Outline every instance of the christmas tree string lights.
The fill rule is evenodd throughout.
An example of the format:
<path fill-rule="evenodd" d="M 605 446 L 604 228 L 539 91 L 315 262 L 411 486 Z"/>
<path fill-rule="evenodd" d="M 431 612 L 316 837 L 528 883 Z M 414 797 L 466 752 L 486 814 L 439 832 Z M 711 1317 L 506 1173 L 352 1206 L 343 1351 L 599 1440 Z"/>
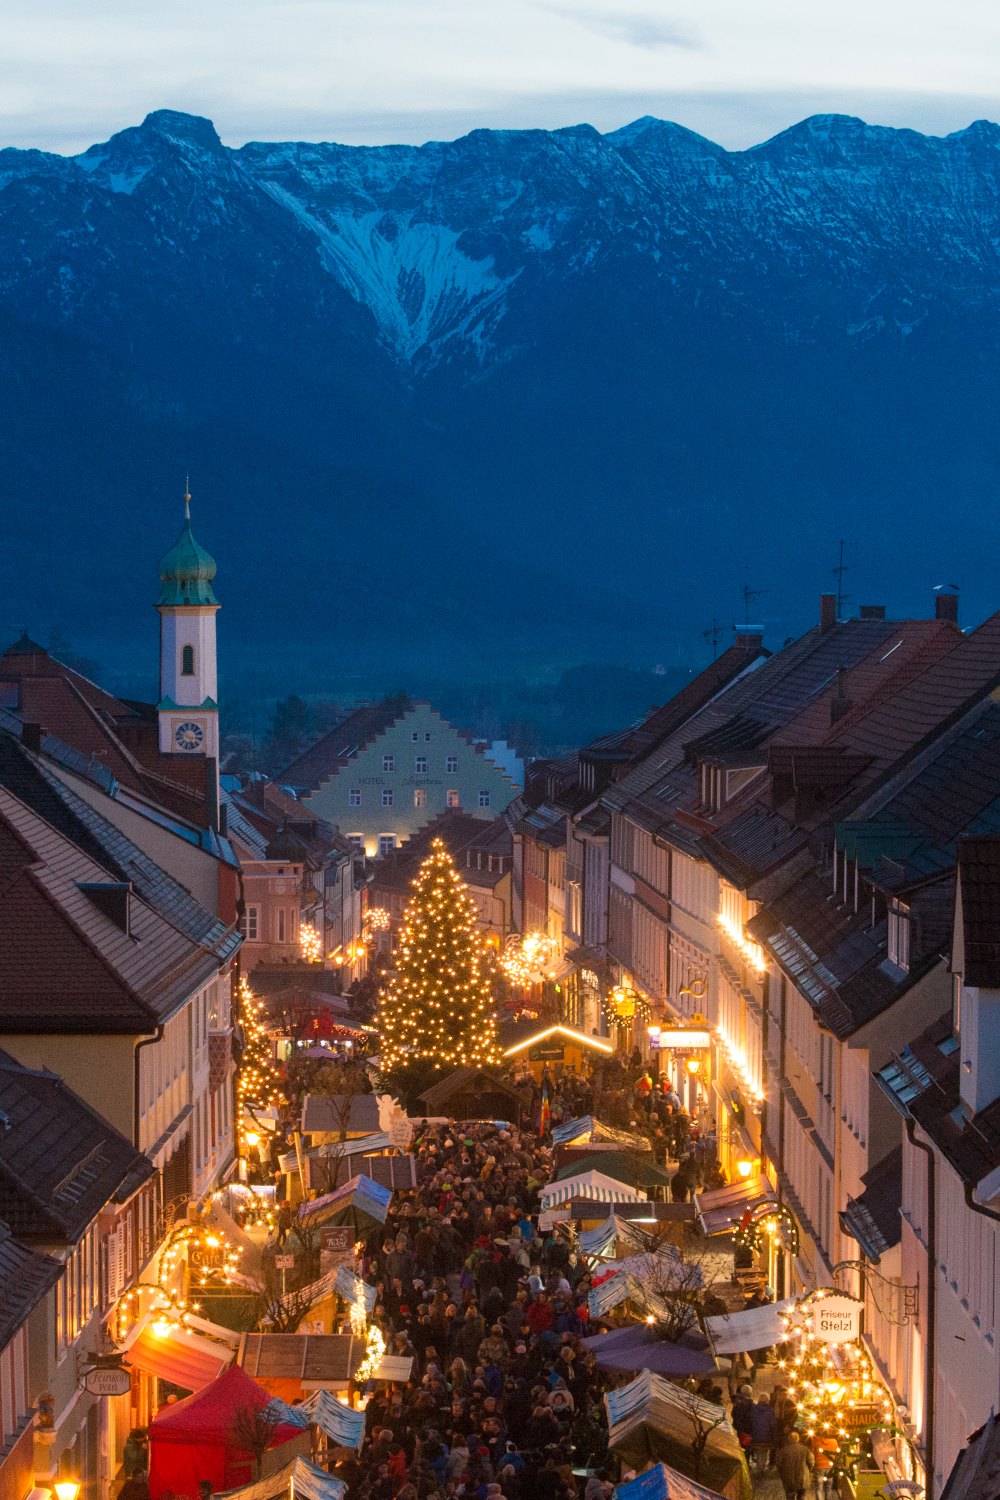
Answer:
<path fill-rule="evenodd" d="M 436 838 L 414 881 L 414 893 L 404 913 L 394 978 L 380 1005 L 378 1019 L 382 1068 L 385 1073 L 419 1060 L 429 1061 L 437 1068 L 498 1063 L 499 1055 L 495 1010 L 486 971 L 476 907 L 443 842 Z"/>
<path fill-rule="evenodd" d="M 253 994 L 246 976 L 240 978 L 238 994 L 239 1023 L 243 1033 L 244 1045 L 236 1081 L 237 1123 L 240 1157 L 246 1159 L 252 1149 L 248 1135 L 273 1134 L 268 1126 L 261 1124 L 258 1116 L 267 1110 L 280 1107 L 284 1101 L 265 1021 L 266 1013 L 264 1004 Z"/>

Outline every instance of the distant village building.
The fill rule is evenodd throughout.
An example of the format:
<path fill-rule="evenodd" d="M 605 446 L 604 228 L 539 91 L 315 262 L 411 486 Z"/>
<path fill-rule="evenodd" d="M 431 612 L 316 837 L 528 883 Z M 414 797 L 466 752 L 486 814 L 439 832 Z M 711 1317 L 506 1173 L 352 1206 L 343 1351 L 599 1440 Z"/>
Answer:
<path fill-rule="evenodd" d="M 412 884 L 424 859 L 429 855 L 432 841 L 439 837 L 444 843 L 477 908 L 479 925 L 484 935 L 502 945 L 512 930 L 513 838 L 503 818 L 487 823 L 467 812 L 452 810 L 440 815 L 375 866 L 369 903 L 389 913 L 389 927 L 377 936 L 381 950 L 392 952 L 401 929 L 403 913 L 413 894 Z"/>
<path fill-rule="evenodd" d="M 484 747 L 464 736 L 427 703 L 400 696 L 358 709 L 290 764 L 276 779 L 294 791 L 311 813 L 336 826 L 342 834 L 370 857 L 383 857 L 444 811 L 459 809 L 485 821 L 497 817 L 522 788 L 511 772 L 498 766 Z M 504 749 L 505 765 L 511 764 Z"/>

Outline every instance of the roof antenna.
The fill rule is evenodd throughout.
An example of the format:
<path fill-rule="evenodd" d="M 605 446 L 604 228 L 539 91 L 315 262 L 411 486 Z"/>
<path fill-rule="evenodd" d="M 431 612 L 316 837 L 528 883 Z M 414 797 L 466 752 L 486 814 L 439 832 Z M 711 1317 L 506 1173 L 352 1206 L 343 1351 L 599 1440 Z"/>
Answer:
<path fill-rule="evenodd" d="M 837 621 L 843 620 L 844 605 L 849 597 L 844 591 L 844 581 L 848 568 L 844 561 L 845 549 L 845 543 L 843 538 L 839 540 L 838 564 L 831 570 L 837 579 L 836 614 Z"/>
<path fill-rule="evenodd" d="M 191 497 L 189 483 L 189 474 L 185 475 L 185 492 L 184 496 L 185 510 L 185 521 L 190 522 L 190 507 Z"/>
<path fill-rule="evenodd" d="M 719 625 L 717 619 L 713 617 L 712 623 L 710 628 L 702 632 L 703 639 L 711 643 L 713 650 L 713 661 L 717 659 L 719 643 L 725 633 L 725 627 Z"/>

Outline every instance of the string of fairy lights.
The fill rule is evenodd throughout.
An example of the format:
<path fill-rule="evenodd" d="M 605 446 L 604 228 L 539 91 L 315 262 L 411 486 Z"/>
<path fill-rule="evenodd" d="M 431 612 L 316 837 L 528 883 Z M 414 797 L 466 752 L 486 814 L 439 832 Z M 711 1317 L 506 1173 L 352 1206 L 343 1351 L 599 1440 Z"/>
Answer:
<path fill-rule="evenodd" d="M 811 1318 L 814 1300 L 806 1297 L 783 1316 L 785 1354 L 778 1366 L 787 1378 L 787 1393 L 798 1407 L 801 1429 L 815 1450 L 817 1470 L 836 1479 L 842 1474 L 854 1481 L 865 1454 L 865 1440 L 873 1430 L 895 1433 L 892 1405 L 887 1392 L 875 1376 L 871 1359 L 858 1339 L 831 1345 L 812 1332 Z"/>
<path fill-rule="evenodd" d="M 130 1328 L 145 1310 L 154 1317 L 151 1325 L 154 1336 L 163 1338 L 188 1323 L 202 1311 L 202 1304 L 191 1299 L 190 1285 L 205 1288 L 231 1285 L 239 1269 L 243 1248 L 232 1245 L 226 1235 L 201 1216 L 191 1220 L 182 1220 L 170 1229 L 158 1259 L 155 1282 L 139 1282 L 119 1297 L 112 1311 L 111 1323 L 117 1342 L 123 1342 Z M 144 1296 L 148 1298 L 148 1306 L 143 1307 Z M 183 1289 L 186 1280 L 188 1288 L 186 1295 Z"/>
<path fill-rule="evenodd" d="M 246 1160 L 263 1135 L 273 1135 L 273 1130 L 260 1119 L 270 1110 L 279 1108 L 285 1101 L 266 1024 L 266 1010 L 263 1002 L 254 995 L 247 978 L 242 976 L 238 988 L 238 1016 L 243 1035 L 244 1045 L 236 1080 L 237 1123 L 240 1157 Z"/>
<path fill-rule="evenodd" d="M 403 914 L 394 976 L 379 1005 L 380 1062 L 385 1073 L 417 1061 L 430 1061 L 436 1068 L 492 1064 L 500 1061 L 495 1011 L 475 905 L 442 840 L 435 839 L 412 884 L 414 893 Z"/>

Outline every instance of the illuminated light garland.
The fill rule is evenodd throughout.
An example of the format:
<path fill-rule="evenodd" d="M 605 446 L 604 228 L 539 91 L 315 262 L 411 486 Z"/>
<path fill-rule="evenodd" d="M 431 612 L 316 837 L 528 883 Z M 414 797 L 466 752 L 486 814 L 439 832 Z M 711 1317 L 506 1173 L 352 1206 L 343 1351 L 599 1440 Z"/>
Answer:
<path fill-rule="evenodd" d="M 558 945 L 554 939 L 541 932 L 530 932 L 522 935 L 512 934 L 496 962 L 512 984 L 526 987 L 554 977 L 553 960 L 557 957 Z"/>
<path fill-rule="evenodd" d="M 764 1102 L 765 1095 L 752 1071 L 749 1057 L 737 1043 L 729 1036 L 721 1020 L 716 1022 L 714 1029 L 730 1069 L 738 1076 L 745 1091 L 756 1104 Z"/>
<path fill-rule="evenodd" d="M 842 1474 L 855 1481 L 862 1457 L 862 1439 L 873 1429 L 897 1432 L 890 1397 L 874 1376 L 870 1358 L 856 1341 L 831 1346 L 812 1334 L 808 1318 L 815 1299 L 806 1299 L 783 1317 L 784 1343 L 796 1345 L 791 1357 L 779 1360 L 779 1369 L 788 1376 L 787 1392 L 798 1408 L 805 1435 L 816 1449 L 817 1469 L 835 1479 Z M 835 1362 L 832 1350 L 837 1349 L 840 1363 Z M 850 1363 L 850 1369 L 841 1368 L 844 1362 Z"/>
<path fill-rule="evenodd" d="M 372 907 L 365 912 L 363 920 L 363 928 L 373 932 L 389 930 L 391 921 L 390 913 L 385 907 Z"/>
<path fill-rule="evenodd" d="M 748 964 L 759 974 L 764 974 L 768 968 L 763 949 L 757 944 L 747 939 L 742 929 L 720 912 L 717 916 L 717 923 Z"/>
<path fill-rule="evenodd" d="M 322 951 L 322 941 L 320 932 L 314 925 L 307 923 L 301 923 L 299 930 L 299 943 L 302 956 L 308 963 L 317 963 L 321 961 Z"/>
<path fill-rule="evenodd" d="M 170 1284 L 186 1266 L 189 1281 L 196 1280 L 198 1286 L 231 1285 L 238 1269 L 243 1249 L 233 1245 L 223 1233 L 200 1218 L 175 1224 L 168 1234 L 159 1258 L 156 1283 L 142 1283 L 121 1294 L 113 1308 L 109 1318 L 118 1342 L 122 1342 L 141 1312 L 142 1292 L 152 1293 L 148 1312 L 156 1315 L 152 1328 L 156 1337 L 166 1337 L 174 1330 L 181 1327 L 202 1309 L 200 1304 L 180 1295 Z M 201 1251 L 208 1259 L 201 1265 L 192 1265 L 192 1251 Z"/>
<path fill-rule="evenodd" d="M 381 1068 L 386 1072 L 419 1060 L 430 1061 L 438 1068 L 499 1063 L 500 1059 L 494 1003 L 484 963 L 484 950 L 478 927 L 478 911 L 443 842 L 436 838 L 413 883 L 414 894 L 404 913 L 396 959 L 396 971 L 388 991 L 380 999 L 378 1018 Z"/>
<path fill-rule="evenodd" d="M 633 1020 L 646 1021 L 652 1016 L 652 1009 L 648 1000 L 636 990 L 626 986 L 617 986 L 602 998 L 602 1009 L 609 1019 L 624 1027 Z"/>
<path fill-rule="evenodd" d="M 279 1108 L 286 1102 L 280 1085 L 265 1022 L 266 1010 L 264 1004 L 253 994 L 247 978 L 242 976 L 238 988 L 238 1017 L 244 1040 L 244 1047 L 236 1080 L 236 1118 L 240 1159 L 248 1160 L 253 1147 L 247 1136 L 272 1136 L 276 1133 L 257 1117 L 268 1109 Z"/>
<path fill-rule="evenodd" d="M 781 1239 L 781 1248 L 786 1249 L 793 1257 L 799 1253 L 799 1232 L 797 1222 L 786 1204 L 781 1204 L 755 1216 L 749 1209 L 732 1234 L 735 1242 L 754 1251 L 759 1251 L 768 1239 Z"/>

